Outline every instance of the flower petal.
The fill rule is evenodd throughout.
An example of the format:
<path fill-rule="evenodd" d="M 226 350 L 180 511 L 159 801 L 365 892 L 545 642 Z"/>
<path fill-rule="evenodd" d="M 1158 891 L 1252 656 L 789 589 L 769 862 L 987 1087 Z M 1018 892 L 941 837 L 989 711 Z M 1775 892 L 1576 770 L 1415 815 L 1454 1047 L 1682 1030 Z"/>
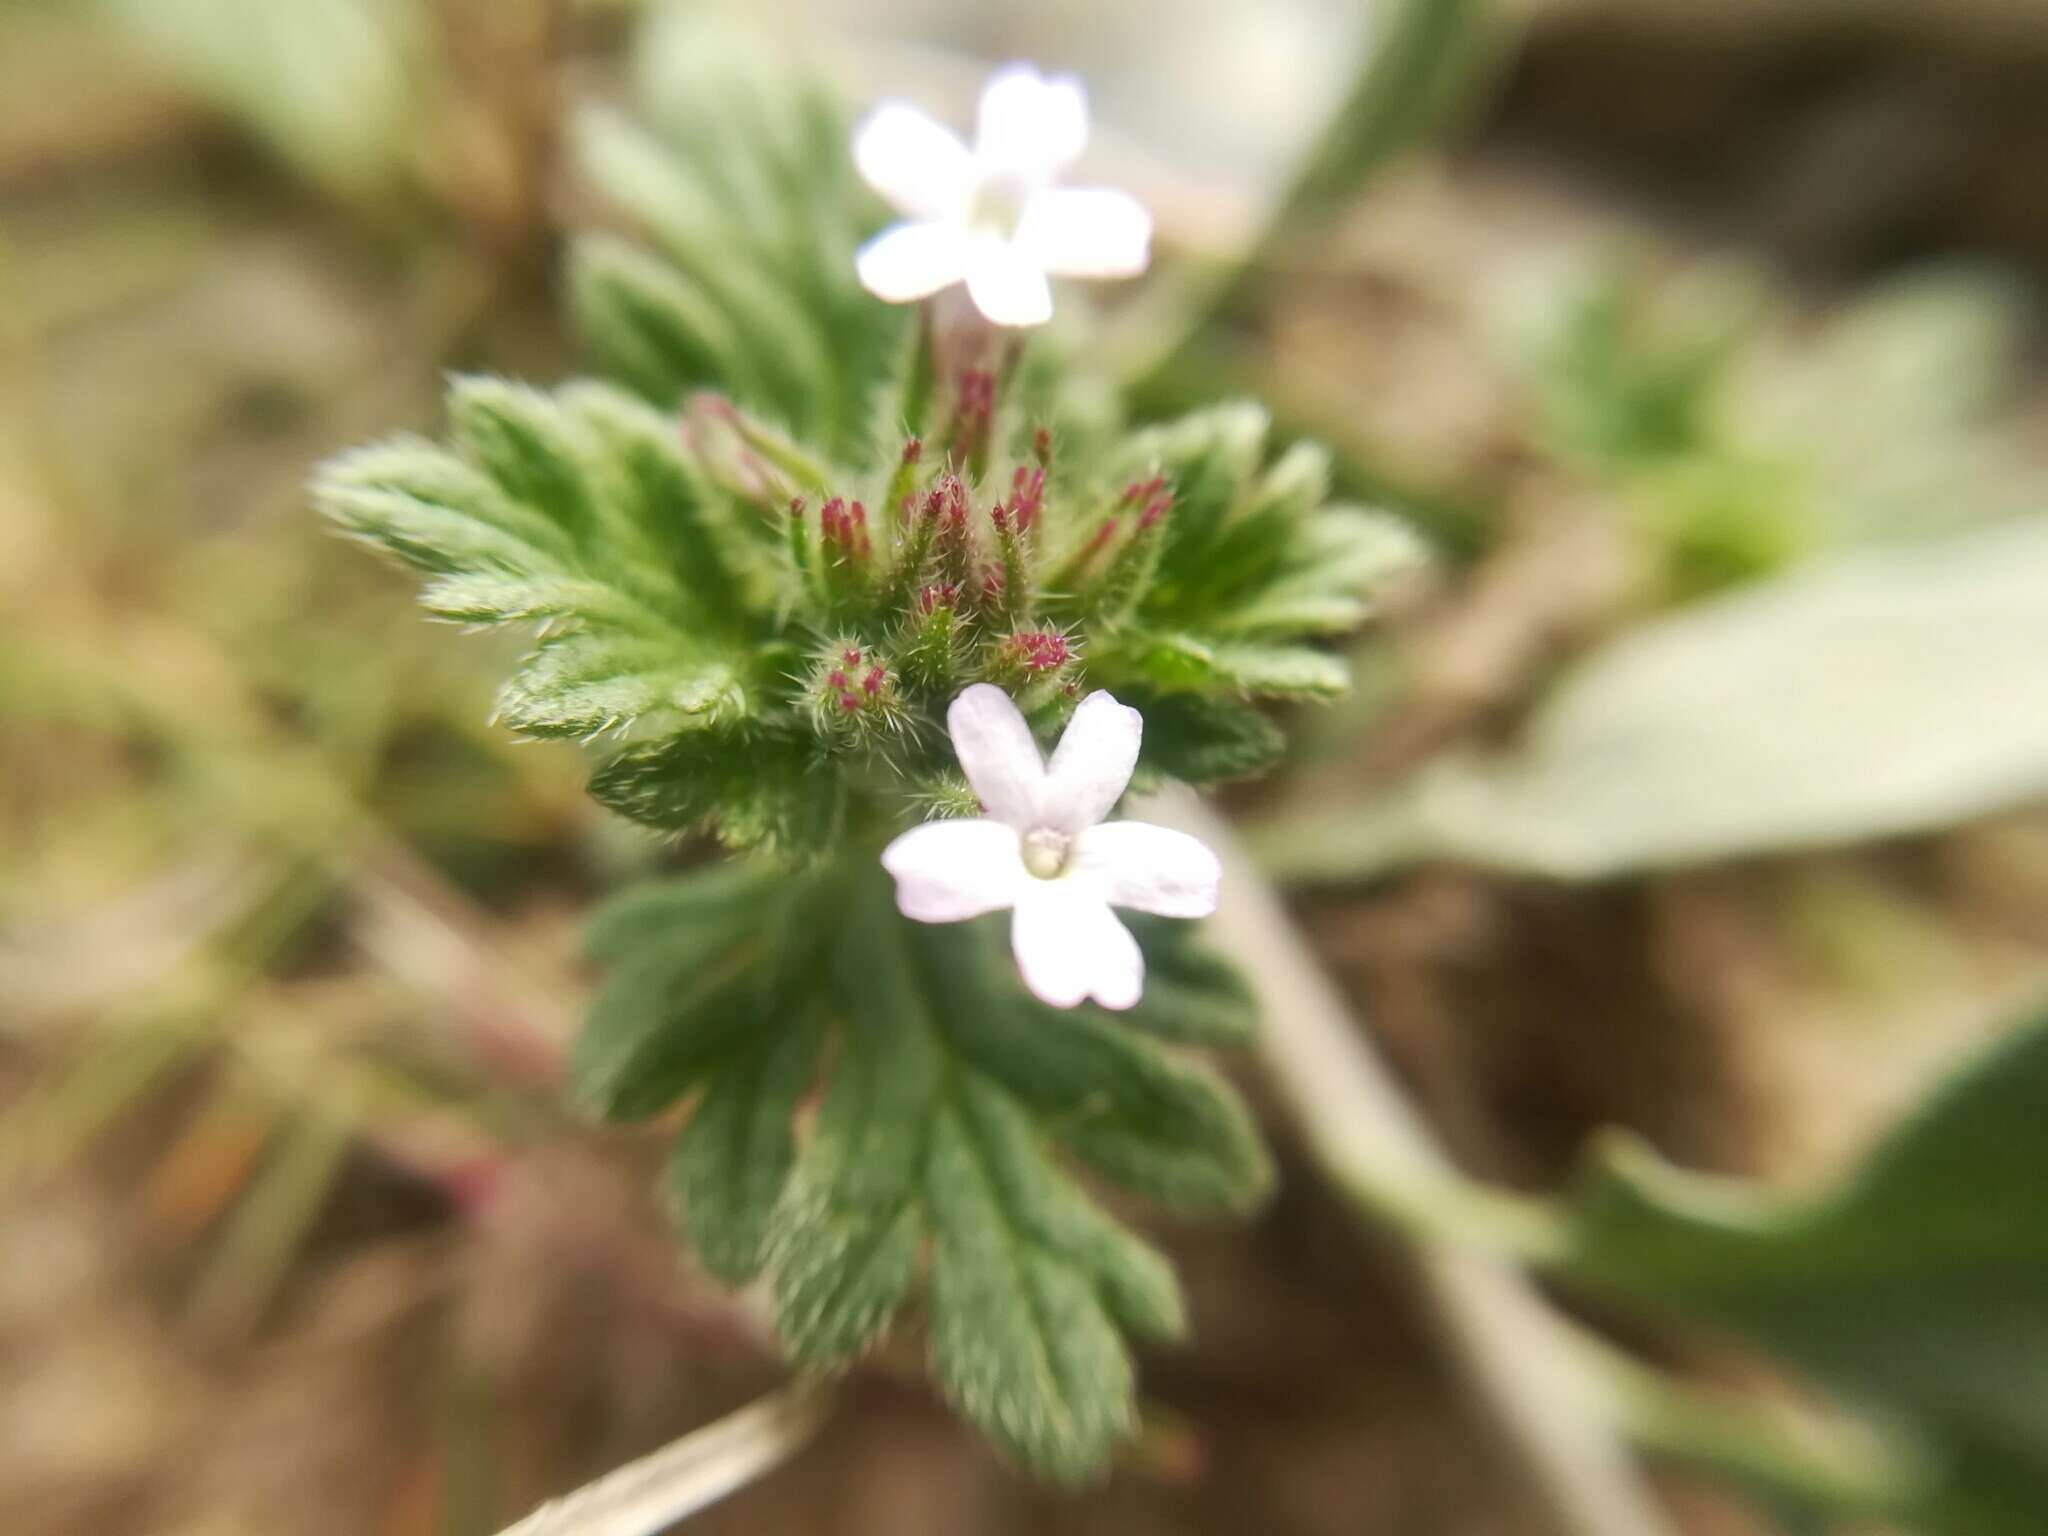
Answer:
<path fill-rule="evenodd" d="M 1026 720 L 1007 694 L 996 686 L 984 683 L 970 686 L 954 700 L 948 711 L 948 728 L 962 768 L 989 815 L 1019 833 L 1036 825 L 1046 777 L 1044 763 Z"/>
<path fill-rule="evenodd" d="M 857 273 L 864 288 L 885 301 L 899 303 L 920 299 L 960 281 L 965 274 L 969 248 L 967 238 L 957 226 L 940 222 L 919 222 L 894 225 L 863 245 L 856 256 Z"/>
<path fill-rule="evenodd" d="M 903 102 L 884 102 L 867 116 L 853 134 L 853 156 L 863 179 L 895 207 L 911 217 L 926 219 L 951 214 L 961 207 L 970 194 L 975 176 L 974 157 L 956 134 L 915 107 Z"/>
<path fill-rule="evenodd" d="M 1078 881 L 1027 881 L 1018 898 L 1012 922 L 1012 948 L 1025 983 L 1040 1000 L 1054 1007 L 1071 1008 L 1090 996 L 1107 1008 L 1122 1010 L 1134 1006 L 1142 994 L 1145 960 L 1134 938 L 1100 898 Z"/>
<path fill-rule="evenodd" d="M 884 851 L 880 861 L 895 879 L 898 910 L 913 920 L 930 923 L 959 921 L 1013 906 L 1023 885 L 1035 883 L 1022 864 L 1017 833 L 1003 823 L 982 819 L 925 822 L 896 838 Z"/>
<path fill-rule="evenodd" d="M 1018 327 L 1042 324 L 1052 316 L 1052 298 L 1045 272 L 1014 243 L 997 238 L 982 238 L 974 243 L 967 258 L 966 282 L 971 299 L 986 319 L 997 325 Z"/>
<path fill-rule="evenodd" d="M 1087 143 L 1088 121 L 1086 98 L 1079 80 L 1072 75 L 1044 76 L 1032 65 L 1017 63 L 998 69 L 985 84 L 979 103 L 975 155 L 985 169 L 1045 180 L 1078 157 Z"/>
<path fill-rule="evenodd" d="M 1040 810 L 1044 824 L 1074 835 L 1102 820 L 1122 795 L 1136 766 L 1144 724 L 1138 711 L 1119 703 L 1107 691 L 1097 691 L 1084 698 L 1076 709 L 1052 757 Z"/>
<path fill-rule="evenodd" d="M 1216 910 L 1221 869 L 1217 856 L 1204 844 L 1186 833 L 1141 822 L 1123 821 L 1092 826 L 1077 836 L 1073 856 L 1076 874 L 1089 878 L 1105 900 L 1114 905 L 1168 917 L 1195 918 L 1208 916 Z"/>
<path fill-rule="evenodd" d="M 1144 271 L 1148 264 L 1152 224 L 1148 209 L 1132 195 L 1112 188 L 1052 188 L 1034 195 L 1024 206 L 1015 241 L 1050 274 L 1094 278 L 1129 277 Z"/>

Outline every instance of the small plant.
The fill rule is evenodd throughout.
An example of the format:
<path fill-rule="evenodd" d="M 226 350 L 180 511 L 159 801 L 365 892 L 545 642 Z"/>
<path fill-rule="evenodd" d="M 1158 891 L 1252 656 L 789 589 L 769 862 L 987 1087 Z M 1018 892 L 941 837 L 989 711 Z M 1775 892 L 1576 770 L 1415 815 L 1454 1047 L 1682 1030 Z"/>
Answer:
<path fill-rule="evenodd" d="M 1188 1048 L 1241 1044 L 1255 1023 L 1244 985 L 1180 923 L 1214 906 L 1215 860 L 1183 834 L 1107 818 L 1131 780 L 1212 783 L 1265 769 L 1284 747 L 1262 704 L 1338 694 L 1346 669 L 1315 642 L 1358 626 L 1420 547 L 1393 519 L 1330 503 L 1327 458 L 1311 444 L 1275 449 L 1263 411 L 1240 402 L 1133 429 L 1064 333 L 1013 329 L 1051 316 L 1049 275 L 1123 275 L 1145 265 L 1150 220 L 1124 193 L 1055 185 L 1086 140 L 1079 84 L 1006 69 L 989 83 L 974 150 L 904 105 L 883 106 L 851 138 L 821 94 L 723 58 L 656 100 L 667 144 L 612 116 L 583 124 L 588 169 L 660 247 L 592 233 L 571 254 L 572 289 L 584 331 L 609 376 L 544 391 L 486 377 L 453 385 L 446 444 L 407 438 L 346 455 L 319 472 L 315 499 L 335 524 L 420 570 L 430 612 L 468 625 L 534 625 L 540 640 L 502 689 L 498 717 L 521 735 L 583 740 L 599 754 L 589 789 L 603 805 L 666 834 L 711 830 L 736 856 L 619 895 L 592 922 L 588 947 L 608 975 L 573 1057 L 574 1094 L 605 1120 L 642 1120 L 685 1105 L 669 1166 L 675 1212 L 706 1270 L 729 1285 L 764 1280 L 787 1354 L 811 1370 L 839 1369 L 873 1346 L 915 1295 L 928 1313 L 932 1371 L 951 1402 L 1010 1454 L 1056 1480 L 1095 1476 L 1134 1421 L 1129 1335 L 1174 1337 L 1186 1320 L 1169 1265 L 1086 1192 L 1083 1173 L 1187 1212 L 1245 1212 L 1265 1195 L 1271 1167 L 1243 1104 Z M 886 231 L 854 165 L 911 218 Z M 1013 966 L 997 926 L 1012 910 Z"/>

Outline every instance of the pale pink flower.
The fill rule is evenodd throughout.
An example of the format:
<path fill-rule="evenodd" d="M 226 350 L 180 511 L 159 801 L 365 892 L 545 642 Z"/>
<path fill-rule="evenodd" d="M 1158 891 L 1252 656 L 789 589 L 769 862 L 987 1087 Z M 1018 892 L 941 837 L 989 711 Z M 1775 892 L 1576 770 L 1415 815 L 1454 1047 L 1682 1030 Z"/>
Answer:
<path fill-rule="evenodd" d="M 1036 326 L 1052 316 L 1049 275 L 1091 278 L 1129 277 L 1146 269 L 1152 222 L 1144 206 L 1127 193 L 1109 188 L 1058 186 L 1059 175 L 1081 155 L 1088 137 L 1088 113 L 1081 85 L 1072 75 L 1043 76 L 1032 66 L 1014 63 L 995 72 L 983 89 L 973 147 L 921 110 L 899 100 L 882 103 L 857 127 L 853 143 L 854 158 L 862 176 L 905 217 L 863 246 L 856 259 L 860 280 L 871 293 L 890 302 L 914 302 L 961 281 L 987 320 L 1003 326 Z"/>
<path fill-rule="evenodd" d="M 882 854 L 904 916 L 927 923 L 958 921 L 1010 909 L 1012 948 L 1026 985 L 1045 1003 L 1068 1009 L 1091 997 L 1108 1009 L 1130 1009 L 1140 998 L 1144 978 L 1143 954 L 1112 906 L 1185 919 L 1206 916 L 1215 910 L 1221 868 L 1210 849 L 1184 833 L 1140 822 L 1104 820 L 1128 785 L 1140 751 L 1142 717 L 1100 690 L 1081 701 L 1049 763 L 1043 759 L 1022 712 L 1000 688 L 976 683 L 954 700 L 947 720 L 957 756 L 987 815 L 983 818 L 930 821 L 898 837 Z"/>

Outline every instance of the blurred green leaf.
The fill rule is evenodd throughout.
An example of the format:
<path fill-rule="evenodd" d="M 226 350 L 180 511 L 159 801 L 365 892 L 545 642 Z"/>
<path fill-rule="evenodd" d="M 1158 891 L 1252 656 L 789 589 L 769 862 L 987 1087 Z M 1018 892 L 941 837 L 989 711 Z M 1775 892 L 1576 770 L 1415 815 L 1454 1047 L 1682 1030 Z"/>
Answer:
<path fill-rule="evenodd" d="M 426 16 L 415 0 L 100 0 L 114 26 L 174 77 L 243 122 L 309 179 L 348 199 L 370 199 L 385 194 L 412 174 L 426 59 Z"/>
<path fill-rule="evenodd" d="M 1438 760 L 1381 799 L 1344 810 L 1304 809 L 1272 818 L 1257 830 L 1257 847 L 1281 874 L 1303 879 L 1350 880 L 1423 859 L 1444 858 L 1565 879 L 1588 879 L 1782 850 L 1833 845 L 1941 828 L 2048 795 L 2048 517 L 2032 517 L 1908 545 L 1851 553 L 1634 628 L 1571 669 L 1528 726 L 1520 749 L 1492 757 L 1466 752 Z"/>
<path fill-rule="evenodd" d="M 1693 264 L 1666 276 L 1632 255 L 1572 259 L 1522 274 L 1498 307 L 1505 340 L 1532 397 L 1540 430 L 1552 451 L 1604 482 L 1640 532 L 1672 598 L 1681 600 L 1754 579 L 1825 551 L 1956 528 L 2040 506 L 2041 478 L 2014 453 L 2004 417 L 2015 401 L 2016 351 L 2027 319 L 2011 287 L 1966 269 L 1935 268 L 1875 285 L 1805 325 L 1759 272 L 1722 262 Z"/>
<path fill-rule="evenodd" d="M 1959 1536 L 2023 1536 L 2040 1530 L 2048 1494 L 2048 1206 L 2041 1197 L 2048 1144 L 2048 1011 L 2044 1009 L 1968 1064 L 1832 1187 L 1810 1196 L 1783 1195 L 1677 1171 L 1639 1143 L 1618 1137 L 1606 1142 L 1574 1194 L 1564 1269 L 1598 1284 L 1734 1330 L 1811 1374 L 1926 1453 L 1925 1477 L 1896 1514 L 1921 1529 Z"/>

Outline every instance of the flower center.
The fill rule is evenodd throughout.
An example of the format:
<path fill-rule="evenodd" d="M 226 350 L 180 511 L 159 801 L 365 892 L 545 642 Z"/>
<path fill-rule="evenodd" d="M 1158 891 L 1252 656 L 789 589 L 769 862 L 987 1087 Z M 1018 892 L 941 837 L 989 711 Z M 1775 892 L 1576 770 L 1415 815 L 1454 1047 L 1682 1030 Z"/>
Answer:
<path fill-rule="evenodd" d="M 1031 188 L 1027 177 L 1013 171 L 996 171 L 984 175 L 976 186 L 969 209 L 968 220 L 972 227 L 992 233 L 1007 241 L 1015 237 Z"/>
<path fill-rule="evenodd" d="M 1073 840 L 1067 834 L 1048 828 L 1037 828 L 1025 834 L 1021 841 L 1021 856 L 1026 869 L 1032 876 L 1044 880 L 1056 878 L 1065 871 Z"/>

